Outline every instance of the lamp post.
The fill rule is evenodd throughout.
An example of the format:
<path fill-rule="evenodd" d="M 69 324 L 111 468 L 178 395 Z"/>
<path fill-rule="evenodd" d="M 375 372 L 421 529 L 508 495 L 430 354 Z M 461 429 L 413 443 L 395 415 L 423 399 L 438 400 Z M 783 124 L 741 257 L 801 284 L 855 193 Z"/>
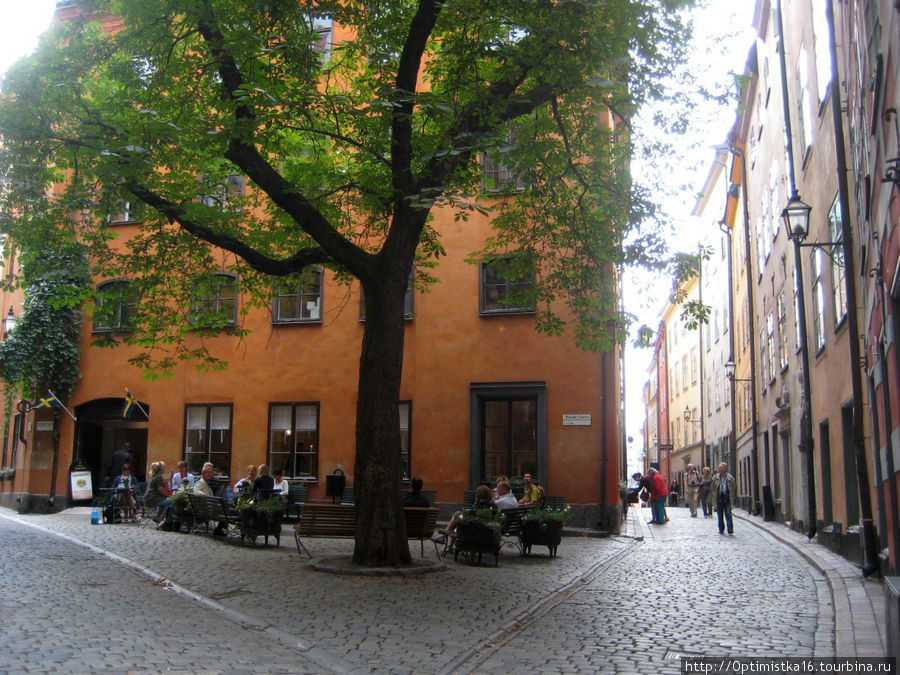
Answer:
<path fill-rule="evenodd" d="M 803 397 L 801 405 L 801 430 L 800 451 L 806 454 L 808 511 L 807 536 L 811 539 L 816 535 L 816 516 L 815 470 L 813 452 L 811 392 L 808 342 L 807 337 L 806 310 L 802 269 L 801 246 L 809 233 L 809 219 L 811 207 L 803 202 L 795 189 L 782 214 L 788 238 L 792 241 L 794 250 L 794 260 L 797 288 L 798 331 L 800 339 L 801 367 Z"/>

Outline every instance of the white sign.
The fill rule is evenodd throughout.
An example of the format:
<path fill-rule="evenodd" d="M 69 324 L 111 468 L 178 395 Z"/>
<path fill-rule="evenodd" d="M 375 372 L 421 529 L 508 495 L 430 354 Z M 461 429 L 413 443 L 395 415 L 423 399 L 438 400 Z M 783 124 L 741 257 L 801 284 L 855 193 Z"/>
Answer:
<path fill-rule="evenodd" d="M 589 414 L 563 414 L 563 426 L 591 426 L 592 422 L 592 416 Z"/>
<path fill-rule="evenodd" d="M 36 423 L 36 431 L 53 431 L 54 426 L 54 422 L 51 420 L 38 420 Z"/>
<path fill-rule="evenodd" d="M 91 471 L 72 471 L 70 475 L 71 488 L 73 500 L 85 500 L 93 498 L 92 481 Z"/>

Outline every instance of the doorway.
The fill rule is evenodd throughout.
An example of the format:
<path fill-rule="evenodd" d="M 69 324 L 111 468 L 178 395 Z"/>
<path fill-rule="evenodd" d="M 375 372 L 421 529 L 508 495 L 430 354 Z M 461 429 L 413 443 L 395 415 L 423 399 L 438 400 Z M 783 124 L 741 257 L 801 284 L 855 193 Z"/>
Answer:
<path fill-rule="evenodd" d="M 133 473 L 140 482 L 145 481 L 147 468 L 147 443 L 149 419 L 134 419 L 145 417 L 140 413 L 129 419 L 123 417 L 123 399 L 96 399 L 78 406 L 75 411 L 78 419 L 76 424 L 74 461 L 83 463 L 91 472 L 93 488 L 108 486 L 115 477 L 110 475 L 113 452 L 126 443 L 130 444 Z M 149 415 L 149 405 L 141 401 L 141 406 Z"/>

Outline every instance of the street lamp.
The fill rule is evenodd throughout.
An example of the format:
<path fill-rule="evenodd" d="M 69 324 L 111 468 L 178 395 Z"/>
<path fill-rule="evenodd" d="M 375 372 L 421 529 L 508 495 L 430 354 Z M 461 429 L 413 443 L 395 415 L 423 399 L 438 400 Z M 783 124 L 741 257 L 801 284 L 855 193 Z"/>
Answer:
<path fill-rule="evenodd" d="M 797 288 L 798 330 L 800 338 L 801 368 L 803 395 L 801 410 L 801 437 L 800 450 L 806 454 L 807 476 L 807 488 L 809 519 L 807 526 L 807 536 L 811 539 L 816 535 L 816 517 L 815 472 L 812 443 L 811 390 L 806 318 L 806 311 L 802 267 L 801 247 L 809 232 L 809 220 L 811 207 L 803 202 L 795 189 L 782 214 L 788 238 L 793 242 Z"/>
<path fill-rule="evenodd" d="M 8 314 L 2 319 L 3 329 L 3 333 L 4 339 L 9 338 L 17 322 L 17 318 L 14 313 L 13 307 L 10 306 Z"/>

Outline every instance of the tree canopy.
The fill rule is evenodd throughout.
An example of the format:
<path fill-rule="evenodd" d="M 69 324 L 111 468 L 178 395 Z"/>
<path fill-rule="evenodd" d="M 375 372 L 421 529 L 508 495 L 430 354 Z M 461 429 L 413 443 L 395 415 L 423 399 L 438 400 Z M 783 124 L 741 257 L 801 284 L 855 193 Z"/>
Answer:
<path fill-rule="evenodd" d="M 644 99 L 661 95 L 656 82 L 678 62 L 687 34 L 676 0 L 76 0 L 72 19 L 55 23 L 34 55 L 13 66 L 3 83 L 0 115 L 6 208 L 2 228 L 26 255 L 39 255 L 47 240 L 65 234 L 88 251 L 97 278 L 131 278 L 139 301 L 129 330 L 112 338 L 146 347 L 135 363 L 147 369 L 171 367 L 179 358 L 194 358 L 211 367 L 222 366 L 216 355 L 188 346 L 187 334 L 224 329 L 222 318 L 210 313 L 199 325 L 189 314 L 196 294 L 223 266 L 236 272 L 245 311 L 268 302 L 275 287 L 315 264 L 361 281 L 367 300 L 366 336 L 362 351 L 357 445 L 359 453 L 361 417 L 375 413 L 365 399 L 377 378 L 392 377 L 397 385 L 378 393 L 396 406 L 402 350 L 402 297 L 413 265 L 418 285 L 433 281 L 428 271 L 444 253 L 433 216 L 441 208 L 464 220 L 474 210 L 491 213 L 493 234 L 470 253 L 473 261 L 492 253 L 516 251 L 516 260 L 536 273 L 533 302 L 538 309 L 538 329 L 554 335 L 569 329 L 582 348 L 607 349 L 621 335 L 612 265 L 642 256 L 641 243 L 626 251 L 624 233 L 652 208 L 629 179 L 629 118 Z M 142 224 L 126 246 L 99 223 L 123 213 Z M 515 181 L 484 186 L 480 164 L 485 160 L 509 169 Z M 369 444 L 393 453 L 396 439 L 387 431 Z M 357 455 L 357 473 L 375 460 Z"/>

